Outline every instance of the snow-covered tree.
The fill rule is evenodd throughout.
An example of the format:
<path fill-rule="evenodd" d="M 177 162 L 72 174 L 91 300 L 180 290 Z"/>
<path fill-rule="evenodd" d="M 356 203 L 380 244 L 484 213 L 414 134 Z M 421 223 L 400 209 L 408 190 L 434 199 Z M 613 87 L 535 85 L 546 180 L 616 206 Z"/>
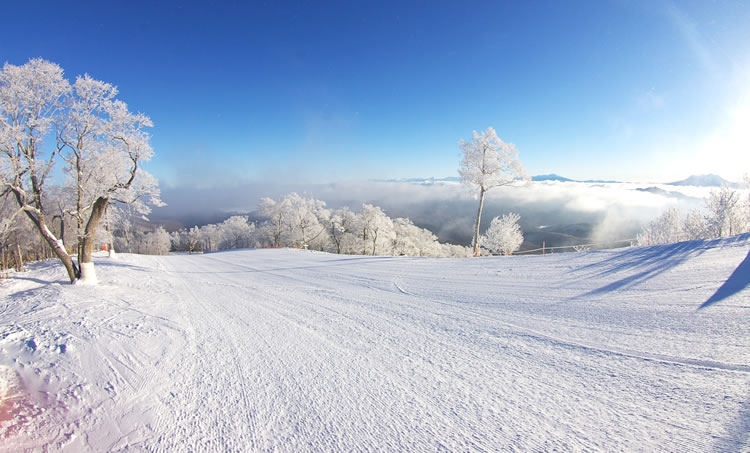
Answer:
<path fill-rule="evenodd" d="M 747 232 L 747 222 L 745 208 L 741 202 L 740 193 L 727 187 L 723 187 L 719 190 L 712 190 L 709 196 L 706 200 L 706 206 L 708 213 L 706 220 L 709 235 L 716 238 L 729 236 Z"/>
<path fill-rule="evenodd" d="M 263 216 L 269 219 L 263 223 L 262 230 L 262 234 L 270 240 L 270 245 L 274 247 L 280 247 L 282 244 L 283 236 L 289 229 L 286 215 L 288 206 L 288 202 L 283 201 L 277 202 L 270 198 L 262 198 L 259 208 L 259 213 Z"/>
<path fill-rule="evenodd" d="M 192 253 L 201 251 L 201 241 L 202 237 L 200 229 L 196 226 L 187 231 L 186 237 L 187 241 L 187 251 L 192 254 Z"/>
<path fill-rule="evenodd" d="M 145 129 L 151 126 L 150 118 L 129 112 L 126 104 L 115 99 L 116 89 L 107 83 L 94 80 L 87 76 L 77 78 L 72 90 L 59 65 L 40 59 L 33 59 L 21 66 L 5 65 L 0 73 L 0 180 L 3 190 L 13 193 L 19 206 L 64 265 L 72 283 L 76 279 L 96 281 L 91 258 L 98 226 L 109 205 L 115 202 L 132 203 L 146 211 L 144 198 L 154 204 L 160 204 L 157 181 L 139 166 L 153 155 Z M 75 266 L 62 241 L 52 233 L 44 206 L 48 196 L 46 183 L 59 157 L 63 157 L 75 199 L 65 211 L 77 218 L 79 267 Z M 43 142 L 55 132 L 57 146 L 43 146 Z"/>
<path fill-rule="evenodd" d="M 5 271 L 13 261 L 18 272 L 24 269 L 24 263 L 28 257 L 39 253 L 40 249 L 44 246 L 30 221 L 17 207 L 16 201 L 7 194 L 0 198 L 0 255 L 1 265 L 0 270 Z"/>
<path fill-rule="evenodd" d="M 501 253 L 507 256 L 511 255 L 514 251 L 518 250 L 523 242 L 523 234 L 519 225 L 520 215 L 516 213 L 510 213 L 499 217 L 495 217 L 491 222 L 490 226 L 480 238 L 480 242 L 481 246 L 487 249 L 492 253 Z"/>
<path fill-rule="evenodd" d="M 514 144 L 503 142 L 492 127 L 488 127 L 482 134 L 473 131 L 473 138 L 468 141 L 461 140 L 458 145 L 464 155 L 460 164 L 459 173 L 464 183 L 478 190 L 479 204 L 474 228 L 473 243 L 474 256 L 479 256 L 480 225 L 484 199 L 487 191 L 495 187 L 507 185 L 520 180 L 527 181 L 529 178 L 518 157 L 518 152 Z"/>
<path fill-rule="evenodd" d="M 434 234 L 427 230 L 414 225 L 411 220 L 404 218 L 397 218 L 393 220 L 392 251 L 392 255 L 417 256 L 443 256 L 444 251 Z"/>
<path fill-rule="evenodd" d="M 683 236 L 685 240 L 700 240 L 709 238 L 706 222 L 704 217 L 699 210 L 695 209 L 689 211 L 683 221 L 682 226 Z"/>
<path fill-rule="evenodd" d="M 335 252 L 338 254 L 347 252 L 343 251 L 346 250 L 345 246 L 348 236 L 353 236 L 351 232 L 352 226 L 355 222 L 356 215 L 348 208 L 342 208 L 334 211 L 327 217 L 327 225 L 331 241 L 335 248 Z"/>
<path fill-rule="evenodd" d="M 469 247 L 453 244 L 441 243 L 440 248 L 441 250 L 439 256 L 445 257 L 466 258 L 473 256 L 473 250 Z"/>
<path fill-rule="evenodd" d="M 142 233 L 137 234 L 136 243 L 136 252 L 141 254 L 154 255 L 167 255 L 170 249 L 171 243 L 171 239 L 170 235 L 163 227 L 159 226 L 156 229 Z"/>
<path fill-rule="evenodd" d="M 221 233 L 220 229 L 217 225 L 213 224 L 209 224 L 204 226 L 200 228 L 202 245 L 202 250 L 205 252 L 210 252 L 217 251 L 221 240 Z"/>
<path fill-rule="evenodd" d="M 65 97 L 70 93 L 70 86 L 60 66 L 41 59 L 33 59 L 20 67 L 6 63 L 0 74 L 0 175 L 3 193 L 10 192 L 16 200 L 19 208 L 34 226 L 64 265 L 72 283 L 78 276 L 78 271 L 63 244 L 51 231 L 43 204 L 46 184 L 60 149 L 44 147 L 44 141 L 53 130 L 54 120 L 60 115 L 65 103 Z"/>
<path fill-rule="evenodd" d="M 358 222 L 357 229 L 359 230 L 363 244 L 362 254 L 367 255 L 369 251 L 371 255 L 376 255 L 379 246 L 382 247 L 389 243 L 393 236 L 393 221 L 384 212 L 380 207 L 375 206 L 368 204 L 363 204 L 361 213 L 358 217 Z"/>
<path fill-rule="evenodd" d="M 113 85 L 85 76 L 77 78 L 64 115 L 60 119 L 57 135 L 61 155 L 67 164 L 66 170 L 76 191 L 75 205 L 71 211 L 77 218 L 79 235 L 78 254 L 81 280 L 96 281 L 91 254 L 94 249 L 97 228 L 109 205 L 116 202 L 132 204 L 137 213 L 147 213 L 149 208 L 144 199 L 153 205 L 161 205 L 158 186 L 154 178 L 139 166 L 150 159 L 153 153 L 149 142 L 150 138 L 145 129 L 154 125 L 147 116 L 130 112 L 126 104 L 116 99 L 117 90 Z"/>
<path fill-rule="evenodd" d="M 285 217 L 288 223 L 288 240 L 292 245 L 303 248 L 315 248 L 313 242 L 317 240 L 326 233 L 326 229 L 320 220 L 328 215 L 324 202 L 313 198 L 304 198 L 296 193 L 292 193 L 283 198 L 281 205 L 286 207 L 287 211 Z"/>
<path fill-rule="evenodd" d="M 685 236 L 683 232 L 683 228 L 680 210 L 676 208 L 669 208 L 663 212 L 661 216 L 647 225 L 640 234 L 637 235 L 637 241 L 638 245 L 644 245 L 667 244 L 684 240 Z"/>
<path fill-rule="evenodd" d="M 232 216 L 219 225 L 221 240 L 218 247 L 220 250 L 248 248 L 253 246 L 253 236 L 255 229 L 255 225 L 249 221 L 247 216 Z"/>

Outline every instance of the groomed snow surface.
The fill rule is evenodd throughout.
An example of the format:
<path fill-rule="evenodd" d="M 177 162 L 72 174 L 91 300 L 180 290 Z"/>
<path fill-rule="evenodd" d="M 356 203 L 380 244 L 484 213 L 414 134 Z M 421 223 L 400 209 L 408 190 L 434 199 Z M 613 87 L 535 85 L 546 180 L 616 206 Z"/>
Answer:
<path fill-rule="evenodd" d="M 0 285 L 0 450 L 135 451 L 609 451 L 750 451 L 750 235 L 714 241 L 543 256 L 448 259 L 344 256 L 297 250 L 250 250 L 160 257 L 118 254 L 116 259 L 96 258 L 98 286 L 66 284 L 63 267 L 54 261 L 33 264 L 30 271 L 14 274 Z"/>

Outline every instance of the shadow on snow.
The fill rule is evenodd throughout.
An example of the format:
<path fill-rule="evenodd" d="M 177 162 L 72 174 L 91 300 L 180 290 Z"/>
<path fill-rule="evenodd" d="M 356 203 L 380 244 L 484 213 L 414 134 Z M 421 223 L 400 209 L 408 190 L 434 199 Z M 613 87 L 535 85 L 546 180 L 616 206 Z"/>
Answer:
<path fill-rule="evenodd" d="M 724 283 L 719 287 L 715 293 L 698 308 L 699 310 L 710 306 L 721 301 L 741 291 L 750 285 L 750 251 L 748 254 Z"/>
<path fill-rule="evenodd" d="M 598 278 L 612 276 L 622 272 L 635 271 L 637 272 L 576 297 L 577 298 L 606 294 L 611 292 L 636 286 L 649 280 L 682 264 L 690 259 L 701 255 L 710 249 L 743 243 L 750 239 L 750 234 L 736 236 L 708 241 L 697 240 L 657 246 L 639 247 L 620 253 L 599 262 L 586 265 L 573 272 L 590 272 L 582 279 Z M 715 299 L 712 303 L 716 302 L 733 294 L 747 286 L 750 279 L 750 259 L 746 258 L 734 273 L 709 301 Z M 707 306 L 708 301 L 703 305 Z"/>

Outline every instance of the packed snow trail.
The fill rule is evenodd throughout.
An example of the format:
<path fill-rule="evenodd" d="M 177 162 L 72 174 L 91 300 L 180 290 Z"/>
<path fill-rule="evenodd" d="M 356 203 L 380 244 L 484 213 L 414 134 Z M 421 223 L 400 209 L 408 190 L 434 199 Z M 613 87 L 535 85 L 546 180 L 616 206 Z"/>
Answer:
<path fill-rule="evenodd" d="M 118 260 L 97 259 L 99 286 L 67 285 L 57 263 L 43 263 L 4 282 L 0 296 L 0 391 L 5 392 L 0 414 L 0 451 L 43 448 L 70 451 L 138 450 L 153 451 L 464 451 L 581 451 L 750 451 L 750 277 L 734 276 L 732 291 L 723 290 L 720 301 L 699 309 L 748 258 L 749 236 L 715 241 L 562 255 L 474 259 L 437 259 L 345 256 L 294 250 L 248 250 L 198 255 L 153 256 L 118 255 Z"/>

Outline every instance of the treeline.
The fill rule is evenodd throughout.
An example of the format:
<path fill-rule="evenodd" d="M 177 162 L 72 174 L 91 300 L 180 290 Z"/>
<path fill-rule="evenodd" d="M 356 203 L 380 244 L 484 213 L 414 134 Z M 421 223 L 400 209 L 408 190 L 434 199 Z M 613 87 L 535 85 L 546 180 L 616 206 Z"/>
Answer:
<path fill-rule="evenodd" d="M 172 250 L 191 253 L 253 247 L 293 247 L 341 254 L 413 256 L 441 256 L 464 257 L 470 256 L 472 250 L 458 245 L 439 243 L 436 236 L 428 230 L 415 226 L 409 219 L 403 218 L 392 219 L 379 207 L 364 203 L 358 212 L 347 208 L 329 209 L 323 201 L 292 193 L 277 201 L 269 198 L 262 199 L 259 208 L 259 213 L 265 220 L 257 223 L 249 221 L 246 216 L 233 216 L 221 223 L 185 229 L 172 233 L 171 238 Z"/>
<path fill-rule="evenodd" d="M 750 198 L 747 191 L 734 190 L 724 186 L 719 190 L 713 190 L 704 201 L 704 210 L 692 210 L 684 215 L 678 208 L 669 208 L 658 218 L 647 225 L 637 237 L 637 245 L 645 245 L 664 244 L 690 240 L 711 239 L 725 237 L 750 232 Z"/>

